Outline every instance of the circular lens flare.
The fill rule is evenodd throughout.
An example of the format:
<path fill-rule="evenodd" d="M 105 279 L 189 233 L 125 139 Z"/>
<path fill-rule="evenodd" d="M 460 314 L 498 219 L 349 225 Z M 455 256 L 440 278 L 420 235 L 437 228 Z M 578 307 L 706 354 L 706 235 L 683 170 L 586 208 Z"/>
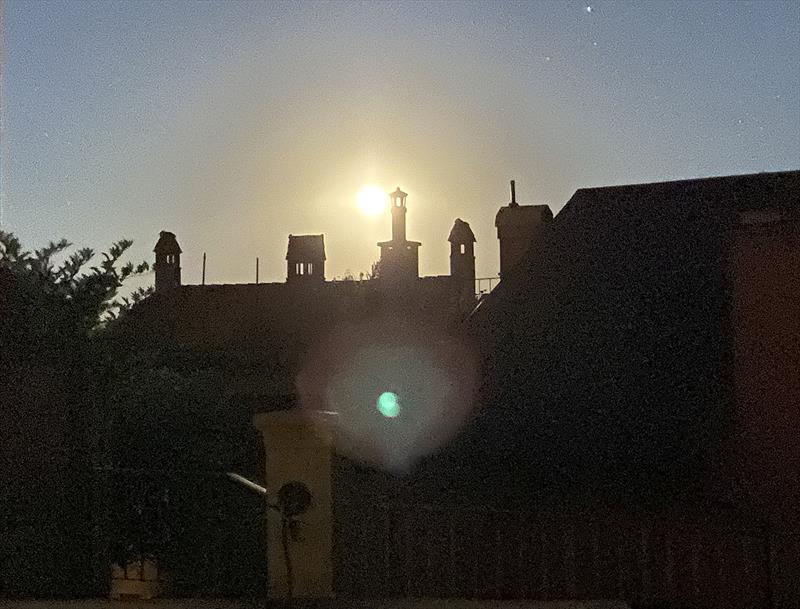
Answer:
<path fill-rule="evenodd" d="M 398 397 L 394 392 L 383 392 L 378 398 L 376 406 L 378 410 L 384 417 L 391 418 L 397 417 L 400 413 L 400 407 Z"/>
<path fill-rule="evenodd" d="M 368 215 L 374 216 L 380 214 L 386 209 L 388 200 L 388 195 L 379 187 L 375 185 L 365 185 L 359 192 L 357 196 L 357 203 L 362 212 Z"/>
<path fill-rule="evenodd" d="M 377 314 L 358 322 L 342 323 L 315 344 L 304 356 L 296 380 L 300 406 L 314 418 L 316 412 L 335 413 L 330 433 L 338 453 L 359 462 L 380 467 L 396 475 L 406 474 L 423 458 L 444 449 L 472 417 L 479 367 L 476 349 L 469 338 L 448 335 L 435 325 L 397 311 Z"/>

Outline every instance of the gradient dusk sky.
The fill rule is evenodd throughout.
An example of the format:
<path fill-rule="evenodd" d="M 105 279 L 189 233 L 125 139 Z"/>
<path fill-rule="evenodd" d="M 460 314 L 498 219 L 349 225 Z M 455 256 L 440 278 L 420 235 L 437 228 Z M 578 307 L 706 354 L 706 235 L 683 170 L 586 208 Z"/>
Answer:
<path fill-rule="evenodd" d="M 5 1 L 3 8 L 2 139 L 2 223 L 30 248 L 60 237 L 98 249 L 123 236 L 135 240 L 134 257 L 148 259 L 160 229 L 175 231 L 183 249 L 184 282 L 199 283 L 202 253 L 208 253 L 208 282 L 252 282 L 255 256 L 260 257 L 262 282 L 284 280 L 287 234 L 325 233 L 330 277 L 367 270 L 378 257 L 377 241 L 389 238 L 389 214 L 370 218 L 356 207 L 356 194 L 365 183 L 408 192 L 408 237 L 421 242 L 421 274 L 448 273 L 448 232 L 456 216 L 469 221 L 476 235 L 477 276 L 497 275 L 498 249 L 493 220 L 498 207 L 509 202 L 508 179 L 516 178 L 518 198 L 522 203 L 548 203 L 556 213 L 577 188 L 800 168 L 800 2 L 523 2 L 456 3 L 44 2 Z"/>

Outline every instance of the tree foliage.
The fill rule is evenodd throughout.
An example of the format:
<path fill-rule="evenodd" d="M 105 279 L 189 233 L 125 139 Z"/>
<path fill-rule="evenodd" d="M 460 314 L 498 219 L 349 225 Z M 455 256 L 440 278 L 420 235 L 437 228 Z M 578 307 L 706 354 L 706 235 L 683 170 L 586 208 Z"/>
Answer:
<path fill-rule="evenodd" d="M 94 249 L 84 247 L 68 254 L 72 244 L 64 239 L 49 244 L 32 252 L 24 249 L 19 240 L 13 233 L 0 231 L 0 271 L 5 289 L 7 315 L 17 327 L 15 334 L 30 332 L 43 338 L 50 335 L 86 334 L 98 329 L 150 293 L 153 288 L 139 288 L 126 297 L 117 296 L 125 281 L 150 270 L 147 262 L 134 263 L 123 259 L 133 242 L 125 238 L 114 243 L 102 254 L 96 264 L 91 264 L 96 258 Z"/>
<path fill-rule="evenodd" d="M 125 281 L 148 270 L 147 262 L 137 264 L 124 260 L 132 242 L 121 239 L 97 257 L 91 248 L 75 249 L 63 238 L 30 252 L 13 233 L 0 231 L 0 447 L 0 532 L 0 589 L 12 595 L 78 595 L 93 590 L 92 507 L 92 469 L 103 423 L 101 406 L 112 372 L 97 331 L 149 291 L 140 289 L 122 300 L 118 295 Z"/>
<path fill-rule="evenodd" d="M 146 263 L 135 264 L 125 260 L 132 242 L 121 239 L 100 255 L 90 248 L 74 248 L 64 239 L 29 252 L 12 233 L 0 232 L 0 444 L 0 530 L 8 543 L 0 542 L 0 590 L 14 596 L 89 596 L 106 594 L 108 566 L 144 555 L 157 557 L 160 565 L 169 568 L 177 592 L 213 591 L 214 556 L 207 549 L 225 543 L 232 553 L 242 556 L 240 563 L 257 565 L 263 550 L 251 524 L 263 522 L 263 503 L 226 486 L 226 479 L 204 475 L 209 471 L 239 471 L 251 477 L 259 472 L 247 469 L 258 462 L 259 440 L 250 427 L 248 405 L 224 396 L 222 379 L 233 367 L 222 359 L 206 354 L 185 353 L 168 344 L 150 344 L 125 324 L 124 313 L 151 291 L 142 289 L 127 293 L 122 283 L 149 270 Z M 252 590 L 264 589 L 262 569 L 241 567 Z M 233 530 L 236 539 L 223 540 Z M 243 582 L 230 581 L 231 590 Z"/>

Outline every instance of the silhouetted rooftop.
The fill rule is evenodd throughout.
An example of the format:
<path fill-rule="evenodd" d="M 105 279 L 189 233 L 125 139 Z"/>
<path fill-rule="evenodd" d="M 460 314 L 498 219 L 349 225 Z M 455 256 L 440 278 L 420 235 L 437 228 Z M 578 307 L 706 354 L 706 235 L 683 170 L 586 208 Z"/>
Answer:
<path fill-rule="evenodd" d="M 631 243 L 639 243 L 646 234 L 651 240 L 638 245 L 648 257 L 658 248 L 665 249 L 669 258 L 686 254 L 677 251 L 678 242 L 669 243 L 666 239 L 669 232 L 676 230 L 682 233 L 688 224 L 697 224 L 700 218 L 730 225 L 739 221 L 742 214 L 772 210 L 783 220 L 800 218 L 800 170 L 789 171 L 691 179 L 677 181 L 584 188 L 577 190 L 553 220 L 555 231 L 527 253 L 528 262 L 523 261 L 494 289 L 490 299 L 484 299 L 479 308 L 484 309 L 492 300 L 508 290 L 511 284 L 532 283 L 536 275 L 541 275 L 548 260 L 563 262 L 563 255 L 574 261 L 597 255 L 595 251 L 620 250 L 622 256 L 631 256 Z M 547 206 L 513 207 L 517 210 L 539 208 Z M 501 218 L 502 207 L 497 217 L 499 223 Z"/>
<path fill-rule="evenodd" d="M 182 251 L 177 241 L 174 233 L 167 231 L 161 231 L 159 238 L 153 250 L 155 253 L 172 254 L 180 254 Z"/>
<path fill-rule="evenodd" d="M 289 260 L 306 261 L 313 260 L 325 260 L 324 235 L 320 234 L 318 235 L 289 235 L 289 240 L 286 259 Z"/>
<path fill-rule="evenodd" d="M 240 344 L 248 344 L 253 340 L 288 344 L 349 319 L 363 320 L 387 310 L 407 307 L 417 319 L 455 320 L 459 318 L 458 293 L 453 286 L 453 278 L 449 276 L 419 278 L 400 301 L 383 295 L 380 280 L 350 281 L 328 281 L 316 283 L 277 282 L 273 283 L 186 285 L 177 286 L 168 292 L 154 294 L 137 304 L 129 313 L 123 325 L 141 338 L 178 345 L 191 345 L 227 349 L 238 349 Z M 287 343 L 282 342 L 284 336 L 291 336 Z"/>
<path fill-rule="evenodd" d="M 423 243 L 416 241 L 404 240 L 406 241 L 399 242 L 410 247 L 420 247 Z M 376 244 L 380 247 L 389 246 L 393 246 L 398 245 L 398 242 L 391 240 L 379 242 Z"/>
<path fill-rule="evenodd" d="M 451 243 L 461 243 L 476 242 L 475 236 L 468 223 L 459 218 L 456 219 L 448 237 L 448 241 Z"/>
<path fill-rule="evenodd" d="M 502 207 L 498 210 L 495 221 L 495 226 L 498 227 L 508 223 L 518 224 L 523 217 L 527 221 L 537 221 L 546 222 L 553 219 L 552 212 L 548 205 L 511 205 Z"/>
<path fill-rule="evenodd" d="M 734 210 L 738 212 L 772 208 L 784 208 L 796 215 L 800 210 L 800 170 L 692 179 L 664 182 L 585 188 L 578 189 L 556 218 L 557 223 L 569 220 L 574 213 L 585 213 L 591 206 L 627 208 L 632 204 L 639 208 L 639 212 L 646 211 L 648 203 L 671 201 L 677 204 L 690 204 L 718 213 Z"/>
<path fill-rule="evenodd" d="M 471 324 L 487 344 L 489 374 L 483 391 L 510 422 L 486 422 L 474 435 L 477 445 L 488 435 L 494 443 L 519 447 L 518 461 L 545 478 L 540 484 L 598 484 L 602 477 L 611 485 L 637 476 L 646 488 L 658 481 L 691 480 L 705 457 L 725 437 L 724 416 L 730 402 L 728 301 L 730 292 L 728 269 L 732 240 L 744 224 L 760 223 L 767 230 L 794 231 L 800 216 L 800 171 L 782 172 L 583 189 L 578 190 L 554 220 L 553 225 L 471 315 Z M 497 475 L 510 468 L 505 460 L 497 458 Z"/>

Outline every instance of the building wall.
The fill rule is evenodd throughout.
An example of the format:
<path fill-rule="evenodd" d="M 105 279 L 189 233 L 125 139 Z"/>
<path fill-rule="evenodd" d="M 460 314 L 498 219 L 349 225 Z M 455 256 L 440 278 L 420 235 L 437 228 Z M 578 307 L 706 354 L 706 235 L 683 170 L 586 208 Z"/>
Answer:
<path fill-rule="evenodd" d="M 800 420 L 800 287 L 800 224 L 794 222 L 740 226 L 734 231 L 728 263 L 731 291 L 730 295 L 732 348 L 731 361 L 734 390 L 734 417 L 731 444 L 732 464 L 739 487 L 748 501 L 758 506 L 771 519 L 770 557 L 773 607 L 794 607 L 800 595 L 800 513 L 800 440 L 797 431 Z"/>
<path fill-rule="evenodd" d="M 735 402 L 734 466 L 744 490 L 754 500 L 782 519 L 799 526 L 800 486 L 800 436 L 797 431 L 800 424 L 800 257 L 800 223 L 742 225 L 734 232 L 729 262 L 731 293 L 732 364 Z"/>

